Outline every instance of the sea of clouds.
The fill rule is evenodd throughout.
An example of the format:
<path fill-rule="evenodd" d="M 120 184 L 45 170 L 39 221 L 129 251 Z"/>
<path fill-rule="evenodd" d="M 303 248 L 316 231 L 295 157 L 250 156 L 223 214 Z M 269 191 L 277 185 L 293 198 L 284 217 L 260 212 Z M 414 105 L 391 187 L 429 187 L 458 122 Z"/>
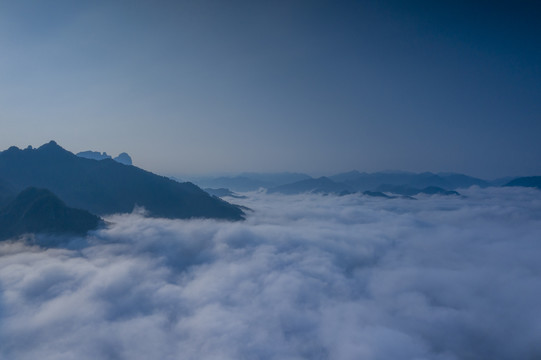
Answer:
<path fill-rule="evenodd" d="M 111 225 L 84 238 L 74 239 L 66 246 L 48 249 L 20 241 L 0 243 L 0 359 L 370 359 L 541 359 L 541 190 L 519 188 L 473 188 L 463 191 L 463 197 L 427 197 L 416 200 L 371 198 L 357 195 L 339 197 L 316 195 L 285 196 L 250 193 L 247 199 L 233 201 L 251 208 L 246 221 L 233 223 L 207 220 L 184 221 L 146 218 L 140 214 L 118 215 L 107 218 Z"/>

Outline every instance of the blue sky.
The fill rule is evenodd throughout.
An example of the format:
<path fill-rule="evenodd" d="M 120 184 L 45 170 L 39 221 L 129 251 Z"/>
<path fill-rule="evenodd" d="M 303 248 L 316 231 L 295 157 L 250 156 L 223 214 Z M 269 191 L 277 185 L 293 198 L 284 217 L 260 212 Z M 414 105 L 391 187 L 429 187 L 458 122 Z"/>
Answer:
<path fill-rule="evenodd" d="M 156 172 L 172 174 L 248 171 L 302 171 L 318 175 L 350 170 L 375 171 L 392 169 L 415 171 L 456 171 L 487 178 L 509 175 L 541 175 L 541 83 L 540 66 L 541 10 L 535 1 L 409 1 L 145 1 L 1 1 L 0 8 L 0 119 L 2 126 L 0 147 L 38 145 L 53 139 L 70 151 L 99 150 L 115 155 L 123 151 L 130 153 L 137 165 Z"/>

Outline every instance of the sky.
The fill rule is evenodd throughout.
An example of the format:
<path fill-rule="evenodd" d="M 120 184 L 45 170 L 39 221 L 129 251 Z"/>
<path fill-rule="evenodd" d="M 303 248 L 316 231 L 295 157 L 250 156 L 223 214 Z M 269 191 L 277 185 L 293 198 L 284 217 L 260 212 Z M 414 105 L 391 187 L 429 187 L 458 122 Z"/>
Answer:
<path fill-rule="evenodd" d="M 295 196 L 252 194 L 239 202 L 254 209 L 243 222 L 223 222 L 211 220 L 173 220 L 145 218 L 135 213 L 109 216 L 110 227 L 93 232 L 86 238 L 67 239 L 69 246 L 52 248 L 40 247 L 21 241 L 0 241 L 0 358 L 25 360 L 114 359 L 265 359 L 478 360 L 540 359 L 541 353 L 541 273 L 539 231 L 541 224 L 541 199 L 539 190 L 526 188 L 472 188 L 464 190 L 465 197 L 428 197 L 417 200 L 376 198 L 353 195 L 339 197 L 310 194 Z M 43 244 L 52 239 L 37 234 L 36 241 Z"/>
<path fill-rule="evenodd" d="M 137 166 L 163 174 L 191 174 L 250 171 L 298 171 L 313 174 L 329 174 L 356 169 L 360 171 L 402 170 L 411 171 L 454 171 L 484 178 L 507 176 L 541 175 L 541 49 L 541 5 L 535 1 L 189 1 L 1 1 L 0 6 L 0 148 L 38 146 L 53 139 L 72 152 L 88 150 L 105 151 L 113 155 L 128 151 Z"/>

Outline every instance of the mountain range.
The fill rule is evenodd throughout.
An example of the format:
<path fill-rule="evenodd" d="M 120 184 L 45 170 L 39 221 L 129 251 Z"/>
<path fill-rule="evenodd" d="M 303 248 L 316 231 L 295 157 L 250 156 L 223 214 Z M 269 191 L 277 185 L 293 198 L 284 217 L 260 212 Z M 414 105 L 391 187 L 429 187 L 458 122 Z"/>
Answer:
<path fill-rule="evenodd" d="M 383 185 L 396 185 L 405 186 L 413 188 L 425 188 L 430 186 L 434 186 L 452 190 L 462 188 L 467 188 L 476 185 L 482 187 L 488 186 L 489 182 L 481 179 L 461 174 L 447 173 L 436 174 L 429 172 L 418 173 L 400 172 L 361 173 L 356 171 L 339 174 L 329 177 L 334 181 L 343 183 L 358 191 L 374 190 Z"/>
<path fill-rule="evenodd" d="M 193 177 L 189 179 L 203 188 L 226 188 L 238 192 L 255 191 L 265 187 L 265 189 L 312 178 L 309 175 L 300 173 L 280 172 L 282 173 L 262 173 L 247 172 L 234 176 L 204 177 Z"/>
<path fill-rule="evenodd" d="M 360 192 L 366 196 L 389 197 L 399 196 L 409 198 L 418 194 L 459 195 L 456 189 L 465 188 L 475 185 L 480 187 L 493 186 L 494 182 L 454 173 L 418 173 L 396 172 L 363 173 L 356 171 L 316 178 L 300 173 L 282 173 L 270 174 L 246 173 L 230 177 L 206 178 L 205 182 L 223 186 L 204 190 L 189 182 L 181 182 L 149 172 L 132 165 L 130 156 L 121 154 L 115 160 L 105 153 L 91 152 L 76 155 L 64 149 L 52 140 L 36 149 L 29 147 L 23 150 L 13 146 L 0 153 L 0 210 L 0 238 L 34 231 L 80 233 L 93 228 L 101 221 L 97 215 L 132 212 L 135 207 L 144 207 L 150 216 L 170 218 L 211 218 L 229 220 L 240 220 L 244 218 L 243 208 L 225 201 L 218 197 L 243 198 L 232 192 L 227 187 L 244 191 L 265 188 L 268 193 L 296 194 L 303 193 L 316 193 L 343 195 Z M 523 186 L 541 188 L 541 177 L 525 177 L 514 179 L 498 179 L 505 186 Z"/>
<path fill-rule="evenodd" d="M 194 179 L 199 184 L 213 184 L 219 188 L 225 188 L 216 196 L 227 196 L 225 189 L 236 189 L 236 191 L 251 191 L 263 188 L 269 193 L 295 194 L 306 193 L 318 193 L 344 195 L 354 193 L 363 193 L 370 196 L 386 193 L 403 196 L 412 196 L 420 194 L 435 195 L 459 195 L 457 189 L 468 188 L 472 186 L 486 187 L 491 186 L 528 186 L 539 187 L 539 177 L 530 177 L 517 179 L 509 177 L 490 181 L 457 173 L 433 173 L 429 172 L 417 173 L 393 171 L 371 173 L 363 173 L 355 170 L 326 177 L 313 178 L 308 175 L 299 173 L 280 173 L 276 174 L 254 173 L 244 173 L 237 176 Z"/>
<path fill-rule="evenodd" d="M 532 187 L 536 188 L 541 189 L 541 176 L 531 176 L 529 177 L 523 177 L 515 179 L 504 185 L 507 186 L 513 186 L 528 187 Z"/>
<path fill-rule="evenodd" d="M 343 183 L 336 182 L 327 177 L 320 177 L 318 178 L 312 178 L 299 181 L 271 188 L 267 190 L 267 193 L 295 194 L 308 192 L 317 193 L 350 194 L 354 189 Z"/>
<path fill-rule="evenodd" d="M 36 149 L 28 148 L 23 150 L 13 146 L 0 153 L 0 199 L 4 204 L 19 192 L 28 187 L 36 187 L 50 190 L 70 207 L 86 210 L 99 215 L 130 212 L 137 206 L 143 206 L 151 216 L 170 218 L 211 218 L 231 220 L 242 220 L 244 215 L 243 211 L 237 206 L 210 195 L 192 183 L 180 183 L 162 176 L 157 175 L 134 166 L 125 165 L 111 159 L 95 160 L 77 156 L 52 141 Z"/>

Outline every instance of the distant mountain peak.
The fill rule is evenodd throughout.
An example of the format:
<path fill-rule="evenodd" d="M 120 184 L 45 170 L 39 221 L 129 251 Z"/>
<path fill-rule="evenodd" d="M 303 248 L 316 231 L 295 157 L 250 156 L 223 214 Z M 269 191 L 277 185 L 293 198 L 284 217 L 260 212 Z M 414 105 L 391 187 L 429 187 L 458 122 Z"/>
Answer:
<path fill-rule="evenodd" d="M 47 143 L 40 146 L 40 147 L 36 149 L 34 150 L 40 152 L 38 153 L 53 154 L 66 154 L 73 155 L 73 154 L 59 145 L 53 140 L 51 140 L 51 141 Z"/>
<path fill-rule="evenodd" d="M 529 176 L 527 177 L 520 177 L 513 180 L 504 185 L 504 186 L 509 187 L 515 186 L 524 187 L 531 187 L 541 189 L 541 176 Z"/>
<path fill-rule="evenodd" d="M 101 152 L 88 150 L 89 151 L 85 151 L 75 154 L 79 157 L 86 158 L 86 159 L 99 160 L 97 161 L 108 159 L 112 159 L 112 157 L 105 152 L 99 153 Z"/>
<path fill-rule="evenodd" d="M 95 160 L 101 161 L 102 160 L 111 159 L 117 162 L 121 163 L 125 165 L 132 165 L 132 159 L 128 153 L 124 152 L 120 153 L 117 157 L 114 158 L 105 152 L 101 152 L 88 150 L 89 151 L 83 151 L 76 154 L 79 157 Z"/>
<path fill-rule="evenodd" d="M 125 165 L 132 165 L 132 158 L 125 152 L 123 152 L 113 159 L 114 160 Z"/>
<path fill-rule="evenodd" d="M 56 141 L 52 140 L 42 145 L 37 149 L 39 150 L 55 148 L 59 148 L 65 150 L 60 146 L 58 145 Z"/>

